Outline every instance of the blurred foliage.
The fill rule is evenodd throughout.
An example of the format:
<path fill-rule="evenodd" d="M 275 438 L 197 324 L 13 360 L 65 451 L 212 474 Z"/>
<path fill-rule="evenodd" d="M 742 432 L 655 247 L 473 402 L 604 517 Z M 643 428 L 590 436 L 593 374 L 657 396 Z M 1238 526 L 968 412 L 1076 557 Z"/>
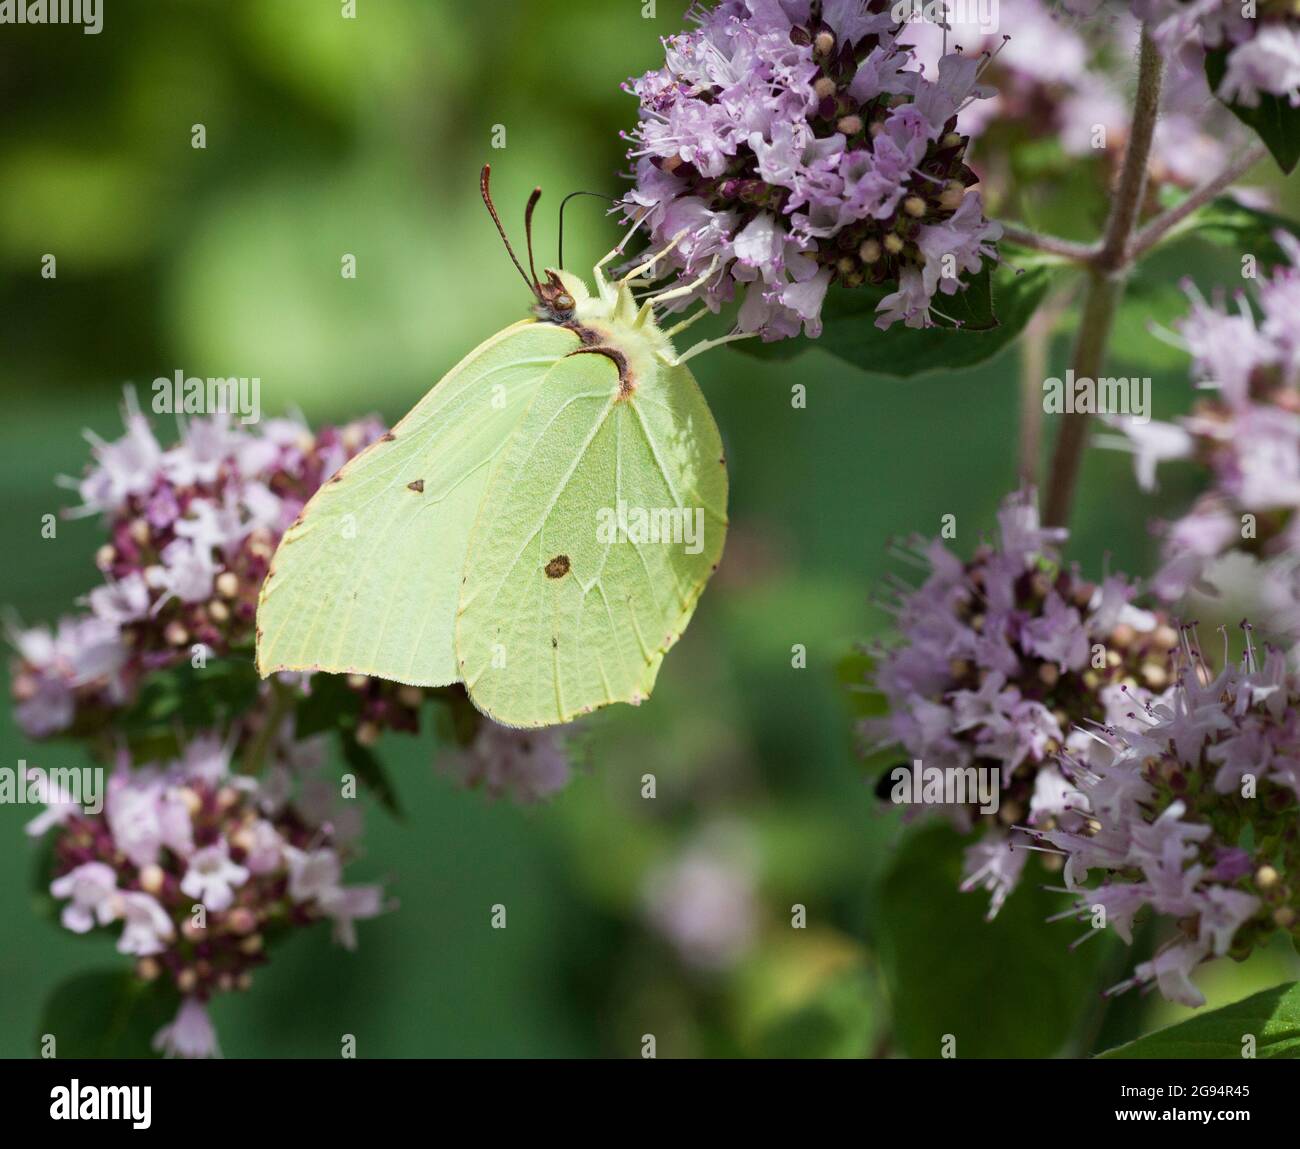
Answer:
<path fill-rule="evenodd" d="M 147 985 L 136 979 L 129 969 L 90 971 L 64 980 L 46 1001 L 36 1033 L 37 1045 L 48 1035 L 54 1035 L 56 1044 L 48 1055 L 66 1058 L 137 1058 L 151 1056 L 152 1039 L 159 1029 L 171 1021 L 179 1003 L 179 994 L 173 989 Z"/>
<path fill-rule="evenodd" d="M 933 1056 L 942 1033 L 957 1033 L 961 1055 L 1085 1051 L 1100 958 L 1040 921 L 1041 899 L 1029 889 L 989 928 L 982 895 L 956 895 L 952 849 L 880 812 L 852 747 L 856 700 L 837 672 L 857 642 L 888 629 L 867 596 L 890 568 L 884 544 L 956 514 L 964 550 L 992 529 L 994 507 L 1016 478 L 1017 349 L 969 370 L 901 381 L 861 372 L 817 348 L 785 363 L 719 351 L 694 362 L 725 438 L 732 480 L 732 531 L 723 565 L 649 704 L 598 715 L 581 730 L 584 773 L 548 807 L 525 811 L 457 791 L 435 768 L 449 738 L 387 736 L 374 751 L 406 816 L 400 827 L 371 802 L 360 874 L 390 877 L 401 909 L 362 926 L 357 953 L 334 949 L 322 928 L 281 946 L 250 992 L 217 1000 L 212 1013 L 228 1056 L 337 1056 L 342 1034 L 356 1034 L 359 1056 L 639 1056 L 643 1034 L 656 1034 L 659 1056 Z M 27 623 L 54 618 L 94 584 L 95 525 L 63 519 L 56 539 L 40 538 L 40 516 L 69 504 L 50 480 L 84 466 L 83 426 L 111 438 L 123 384 L 173 374 L 259 376 L 267 414 L 300 407 L 314 421 L 376 410 L 393 420 L 478 341 L 524 312 L 527 300 L 477 199 L 477 169 L 491 159 L 498 202 L 516 232 L 527 190 L 542 183 L 552 210 L 571 189 L 617 193 L 634 102 L 617 85 L 662 59 L 658 38 L 679 29 L 685 0 L 659 0 L 654 19 L 642 18 L 642 0 L 359 1 L 355 22 L 324 0 L 115 0 L 97 38 L 66 28 L 6 27 L 0 37 L 0 347 L 6 416 L 0 431 L 6 553 L 0 595 Z M 85 975 L 52 1000 L 52 1009 L 112 1011 L 122 959 L 104 935 L 81 938 L 35 917 L 29 882 L 39 849 L 21 831 L 32 810 L 0 807 L 0 983 L 0 1056 L 32 1056 L 41 1026 L 41 1003 L 67 975 Z M 753 844 L 754 944 L 728 970 L 694 970 L 646 927 L 645 878 L 719 818 L 741 827 Z M 1145 268 L 1119 324 L 1116 372 L 1152 374 L 1158 415 L 1186 408 L 1191 398 L 1183 355 L 1148 334 L 1148 319 L 1168 323 L 1180 309 L 1176 278 L 1237 282 L 1236 257 L 1191 239 Z M 1089 569 L 1151 569 L 1145 522 L 1186 502 L 1196 476 L 1173 470 L 1155 500 L 1138 495 L 1127 457 L 1095 451 L 1087 461 L 1072 553 Z M 1089 238 L 1106 199 L 1060 173 L 1032 203 L 1031 224 Z M 618 235 L 593 199 L 574 202 L 565 223 L 568 266 L 589 267 Z M 29 744 L 3 715 L 5 759 L 71 767 L 85 764 L 79 747 Z M 1276 954 L 1216 973 L 1212 1001 L 1241 998 L 1258 969 L 1279 980 Z M 1051 370 L 1063 371 L 1069 319 L 1050 345 Z M 509 929 L 489 929 L 490 906 L 509 906 Z M 542 259 L 556 238 L 549 216 L 539 216 Z M 45 254 L 58 257 L 57 279 L 40 277 Z M 339 275 L 345 254 L 356 256 L 357 279 Z M 793 906 L 806 907 L 807 928 L 791 929 Z M 653 802 L 640 796 L 646 773 L 658 780 Z M 493 125 L 505 126 L 507 147 L 492 150 Z M 193 125 L 204 125 L 207 148 L 191 147 Z M 807 388 L 807 407 L 791 405 L 794 383 Z M 807 648 L 807 668 L 792 666 L 793 645 Z"/>
<path fill-rule="evenodd" d="M 1104 1053 L 1107 1058 L 1238 1059 L 1248 1055 L 1244 1052 L 1246 1039 L 1253 1038 L 1255 1047 L 1249 1055 L 1262 1059 L 1300 1059 L 1300 984 L 1277 986 L 1215 1011 L 1202 1014 Z"/>
<path fill-rule="evenodd" d="M 878 909 L 882 956 L 894 994 L 894 1029 L 901 1050 L 915 1057 L 937 1057 L 950 1036 L 956 1057 L 1049 1057 L 1065 1048 L 1089 1011 L 1098 1009 L 1098 975 L 1117 939 L 1104 935 L 1077 951 L 1068 949 L 1062 929 L 1044 923 L 1070 903 L 1068 898 L 1041 889 L 1046 877 L 1031 856 L 1021 886 L 992 921 L 986 923 L 987 894 L 982 890 L 967 894 L 959 891 L 963 842 L 945 826 L 913 834 L 892 865 Z"/>

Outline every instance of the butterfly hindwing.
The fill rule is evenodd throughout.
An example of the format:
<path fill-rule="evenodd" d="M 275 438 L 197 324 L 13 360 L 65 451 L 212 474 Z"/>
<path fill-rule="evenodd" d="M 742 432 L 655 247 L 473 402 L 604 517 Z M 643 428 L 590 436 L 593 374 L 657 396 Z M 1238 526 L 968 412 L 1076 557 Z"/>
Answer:
<path fill-rule="evenodd" d="M 541 385 L 489 484 L 471 538 L 455 630 L 461 676 L 475 704 L 497 722 L 519 726 L 553 725 L 612 702 L 638 702 L 649 695 L 663 657 L 681 634 L 722 551 L 726 527 L 727 480 L 720 435 L 690 370 L 663 365 L 630 388 L 621 384 L 619 365 L 604 353 L 573 353 L 555 366 Z"/>
<path fill-rule="evenodd" d="M 386 436 L 343 466 L 311 499 L 300 518 L 284 535 L 262 592 L 257 614 L 259 671 L 304 670 L 359 673 L 416 685 L 442 686 L 460 679 L 454 649 L 455 611 L 471 529 L 494 470 L 549 370 L 579 344 L 571 330 L 526 320 L 507 328 L 468 355 Z"/>

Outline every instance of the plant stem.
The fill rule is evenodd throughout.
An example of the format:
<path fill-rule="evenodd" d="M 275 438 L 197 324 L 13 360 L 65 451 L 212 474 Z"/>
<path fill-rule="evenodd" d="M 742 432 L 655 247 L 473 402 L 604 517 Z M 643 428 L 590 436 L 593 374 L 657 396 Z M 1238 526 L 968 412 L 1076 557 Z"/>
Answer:
<path fill-rule="evenodd" d="M 1123 164 L 1102 240 L 1089 269 L 1081 319 L 1072 360 L 1075 378 L 1096 379 L 1104 364 L 1115 314 L 1126 284 L 1129 245 L 1145 194 L 1150 151 L 1158 114 L 1163 67 L 1159 52 L 1145 27 L 1141 39 L 1137 96 Z M 1054 452 L 1047 488 L 1044 518 L 1046 525 L 1065 526 L 1068 522 L 1089 427 L 1087 413 L 1065 414 Z"/>
<path fill-rule="evenodd" d="M 1177 227 L 1208 202 L 1220 194 L 1269 154 L 1263 144 L 1255 144 L 1229 162 L 1219 173 L 1192 191 L 1175 206 L 1165 211 L 1130 235 L 1122 263 L 1131 266 L 1137 262 Z M 1100 262 L 1103 257 L 1102 241 L 1090 244 L 1036 232 L 1020 224 L 1002 222 L 1003 239 L 1022 247 L 1055 255 L 1076 263 L 1089 265 Z"/>
<path fill-rule="evenodd" d="M 1107 274 L 1094 269 L 1089 271 L 1082 312 L 1072 359 L 1074 378 L 1096 379 L 1102 368 L 1117 306 L 1123 293 L 1124 273 Z M 1045 499 L 1044 522 L 1050 526 L 1064 526 L 1068 523 L 1077 479 L 1089 430 L 1089 415 L 1085 413 L 1062 414 L 1062 425 L 1055 445 Z"/>
<path fill-rule="evenodd" d="M 1020 225 L 1003 223 L 1003 239 L 1023 247 L 1061 256 L 1076 262 L 1087 262 L 1094 258 L 1098 249 L 1097 245 L 1087 244 L 1035 232 Z"/>
<path fill-rule="evenodd" d="M 1020 344 L 1020 379 L 1019 462 L 1019 480 L 1022 486 L 1031 487 L 1036 486 L 1040 459 L 1043 410 L 1041 385 L 1046 371 L 1052 324 L 1055 316 L 1046 314 L 1046 308 L 1040 308 L 1026 325 Z"/>
<path fill-rule="evenodd" d="M 1206 203 L 1217 196 L 1267 155 L 1267 150 L 1263 144 L 1256 144 L 1227 165 L 1220 173 L 1191 192 L 1186 198 L 1145 225 L 1132 237 L 1127 250 L 1127 262 L 1131 264 L 1137 261 L 1181 223 Z"/>
<path fill-rule="evenodd" d="M 269 683 L 269 703 L 263 716 L 263 722 L 245 749 L 240 761 L 239 772 L 246 775 L 260 774 L 266 756 L 284 720 L 292 709 L 294 701 L 292 692 L 273 676 Z"/>
<path fill-rule="evenodd" d="M 1163 69 L 1162 58 L 1145 26 L 1141 38 L 1138 85 L 1133 116 L 1124 160 L 1098 257 L 1098 265 L 1105 270 L 1119 270 L 1124 267 L 1128 241 L 1134 230 L 1146 189 L 1149 159 L 1159 108 Z"/>

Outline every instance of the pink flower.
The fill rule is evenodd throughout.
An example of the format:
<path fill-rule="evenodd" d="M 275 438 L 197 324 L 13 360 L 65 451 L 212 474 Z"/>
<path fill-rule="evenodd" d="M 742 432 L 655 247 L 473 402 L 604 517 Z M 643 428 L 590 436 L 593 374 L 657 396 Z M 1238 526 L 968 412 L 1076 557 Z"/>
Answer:
<path fill-rule="evenodd" d="M 323 892 L 317 898 L 320 909 L 333 923 L 332 937 L 335 942 L 349 950 L 355 950 L 357 943 L 354 921 L 374 918 L 393 905 L 385 903 L 382 886 L 376 885 L 356 886 L 336 886 Z"/>
<path fill-rule="evenodd" d="M 107 823 L 119 848 L 134 865 L 141 867 L 156 862 L 163 846 L 182 856 L 188 856 L 193 850 L 192 832 L 188 808 L 182 794 L 166 785 L 157 774 L 119 769 L 109 778 L 106 805 Z"/>
<path fill-rule="evenodd" d="M 686 964 L 705 971 L 731 968 L 750 951 L 756 939 L 758 914 L 754 854 L 747 836 L 733 827 L 718 826 L 706 831 L 677 857 L 652 870 L 644 881 L 643 898 L 649 924 L 673 946 Z"/>
<path fill-rule="evenodd" d="M 127 892 L 120 895 L 121 914 L 125 927 L 117 945 L 118 952 L 140 956 L 146 956 L 161 953 L 175 933 L 173 922 L 156 899 L 147 893 L 137 892 Z"/>
<path fill-rule="evenodd" d="M 299 902 L 314 901 L 338 888 L 342 870 L 341 861 L 334 849 L 324 848 L 306 850 L 285 846 L 284 854 L 288 867 L 290 897 Z"/>
<path fill-rule="evenodd" d="M 1276 237 L 1288 258 L 1255 285 L 1256 310 L 1243 294 L 1230 309 L 1224 299 L 1206 300 L 1189 284 L 1190 314 L 1176 325 L 1178 337 L 1191 356 L 1193 377 L 1211 397 L 1198 400 L 1192 414 L 1174 423 L 1137 424 L 1120 418 L 1110 420 L 1128 439 L 1110 438 L 1107 445 L 1128 447 L 1137 456 L 1139 480 L 1145 488 L 1154 485 L 1156 464 L 1166 459 L 1193 458 L 1208 466 L 1211 485 L 1185 516 L 1164 528 L 1163 564 L 1152 583 L 1156 594 L 1170 601 L 1181 597 L 1189 588 L 1211 584 L 1214 561 L 1233 549 L 1260 552 L 1266 557 L 1287 555 L 1300 539 L 1300 391 L 1300 243 L 1284 232 Z"/>
<path fill-rule="evenodd" d="M 963 879 L 960 887 L 964 893 L 980 888 L 990 893 L 990 904 L 987 916 L 989 920 L 996 916 L 1008 896 L 1018 885 L 1025 863 L 1029 856 L 1028 850 L 1014 848 L 1014 839 L 1026 836 L 994 832 L 989 834 L 965 850 L 963 865 Z"/>
<path fill-rule="evenodd" d="M 87 862 L 66 873 L 51 884 L 50 891 L 54 897 L 72 899 L 62 910 L 61 921 L 66 928 L 78 933 L 88 932 L 95 924 L 106 925 L 118 916 L 116 875 L 111 867 L 99 862 Z"/>
<path fill-rule="evenodd" d="M 248 881 L 250 870 L 230 860 L 228 844 L 223 838 L 214 844 L 197 850 L 189 857 L 187 870 L 180 884 L 181 893 L 202 902 L 208 910 L 219 911 L 227 909 L 234 901 L 234 890 Z"/>
<path fill-rule="evenodd" d="M 1208 48 L 1227 47 L 1227 71 L 1218 93 L 1223 99 L 1257 107 L 1262 91 L 1286 98 L 1293 106 L 1300 103 L 1300 21 L 1284 7 L 1276 11 L 1262 6 L 1260 12 L 1235 0 L 1131 0 L 1135 16 L 1149 24 L 1156 42 L 1168 53 L 1174 53 L 1187 45 L 1199 43 Z"/>
<path fill-rule="evenodd" d="M 10 640 L 19 655 L 20 663 L 13 686 L 17 704 L 15 712 L 19 726 L 32 738 L 46 737 L 68 728 L 75 719 L 78 695 L 91 694 L 113 701 L 121 694 L 121 672 L 127 659 L 117 624 L 97 617 L 65 617 L 53 632 L 45 627 L 11 631 Z"/>
<path fill-rule="evenodd" d="M 147 618 L 150 606 L 149 587 L 142 573 L 133 570 L 120 580 L 111 580 L 103 586 L 94 588 L 88 596 L 92 612 L 98 618 L 116 627 Z"/>
<path fill-rule="evenodd" d="M 282 838 L 271 823 L 263 818 L 257 818 L 249 825 L 238 830 L 231 841 L 242 849 L 249 872 L 255 875 L 267 874 L 279 869 L 282 865 L 285 846 Z"/>
<path fill-rule="evenodd" d="M 1231 52 L 1228 58 L 1227 70 L 1220 87 L 1220 94 L 1225 100 L 1249 107 L 1258 107 L 1262 92 L 1284 96 L 1293 107 L 1300 105 L 1300 27 L 1271 24 L 1260 28 L 1254 39 L 1242 44 Z"/>
<path fill-rule="evenodd" d="M 152 1041 L 153 1048 L 168 1057 L 197 1058 L 221 1057 L 215 1030 L 204 1005 L 195 997 L 185 997 L 174 1021 L 158 1030 Z"/>
<path fill-rule="evenodd" d="M 385 910 L 382 887 L 377 885 L 355 886 L 341 886 L 340 881 L 342 872 L 341 861 L 333 849 L 302 850 L 285 846 L 284 853 L 289 869 L 289 894 L 295 901 L 313 904 L 334 923 L 333 935 L 335 942 L 350 950 L 356 947 L 355 921 L 376 917 Z"/>
<path fill-rule="evenodd" d="M 162 451 L 145 416 L 140 412 L 133 392 L 128 390 L 124 409 L 125 437 L 110 444 L 87 431 L 86 436 L 91 445 L 94 464 L 85 477 L 77 486 L 83 500 L 80 514 L 111 513 L 119 510 L 129 497 L 146 493 L 152 487 L 162 460 Z"/>
<path fill-rule="evenodd" d="M 448 757 L 445 768 L 469 788 L 483 787 L 492 798 L 507 796 L 519 804 L 532 804 L 556 794 L 570 782 L 572 770 L 564 745 L 567 728 L 561 727 L 537 730 L 519 730 L 484 722 L 470 746 L 464 751 Z"/>

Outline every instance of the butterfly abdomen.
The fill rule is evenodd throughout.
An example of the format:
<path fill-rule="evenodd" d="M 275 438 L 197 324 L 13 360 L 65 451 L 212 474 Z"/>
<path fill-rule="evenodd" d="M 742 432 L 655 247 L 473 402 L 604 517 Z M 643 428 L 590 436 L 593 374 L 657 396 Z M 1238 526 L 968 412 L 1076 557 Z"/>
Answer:
<path fill-rule="evenodd" d="M 619 378 L 619 400 L 626 400 L 634 393 L 636 386 L 632 371 L 627 358 L 621 351 L 614 347 L 603 345 L 582 346 L 570 355 L 587 354 L 595 354 L 602 355 L 610 359 L 617 366 Z"/>

